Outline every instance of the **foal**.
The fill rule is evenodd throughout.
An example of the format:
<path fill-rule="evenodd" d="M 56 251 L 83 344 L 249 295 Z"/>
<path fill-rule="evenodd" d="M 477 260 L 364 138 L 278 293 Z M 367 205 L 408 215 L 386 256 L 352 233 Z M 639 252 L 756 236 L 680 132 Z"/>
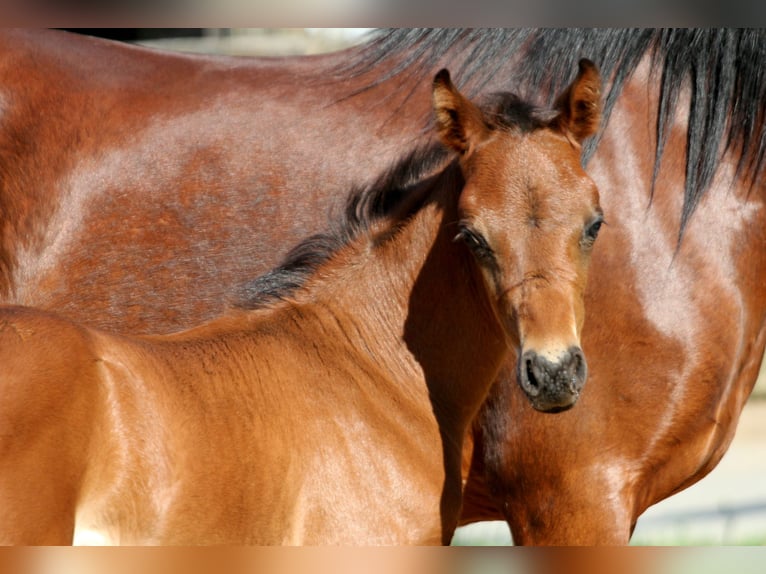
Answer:
<path fill-rule="evenodd" d="M 113 544 L 358 544 L 449 543 L 461 506 L 461 458 L 465 433 L 509 351 L 518 353 L 523 381 L 531 399 L 553 409 L 572 405 L 586 377 L 586 366 L 579 344 L 589 254 L 602 220 L 596 187 L 580 167 L 580 143 L 597 129 L 600 116 L 598 72 L 585 60 L 575 81 L 559 98 L 556 111 L 539 111 L 504 93 L 481 108 L 460 95 L 444 70 L 433 81 L 433 100 L 439 139 L 458 157 L 439 173 L 430 173 L 446 152 L 439 146 L 411 153 L 380 185 L 357 193 L 339 234 L 314 238 L 296 249 L 291 261 L 254 283 L 245 307 L 199 327 L 173 335 L 128 337 L 87 328 L 48 313 L 25 308 L 4 308 L 0 318 L 0 543 L 69 544 L 81 531 L 96 531 Z"/>

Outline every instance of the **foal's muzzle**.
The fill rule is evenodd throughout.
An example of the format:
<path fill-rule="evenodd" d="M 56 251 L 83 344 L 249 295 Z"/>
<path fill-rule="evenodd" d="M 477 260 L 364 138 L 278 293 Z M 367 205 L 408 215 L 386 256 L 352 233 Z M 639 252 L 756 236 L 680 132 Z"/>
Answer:
<path fill-rule="evenodd" d="M 578 398 L 587 377 L 587 366 L 583 352 L 579 347 L 573 346 L 553 361 L 539 355 L 533 349 L 523 353 L 518 364 L 518 381 L 530 400 L 533 407 L 539 411 L 555 412 L 567 409 L 574 405 Z"/>

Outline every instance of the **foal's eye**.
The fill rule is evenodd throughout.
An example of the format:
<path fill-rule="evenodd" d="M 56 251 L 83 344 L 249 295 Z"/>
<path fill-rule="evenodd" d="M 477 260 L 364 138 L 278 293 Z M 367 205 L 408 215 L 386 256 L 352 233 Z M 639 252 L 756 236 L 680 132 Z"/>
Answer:
<path fill-rule="evenodd" d="M 583 239 L 582 241 L 583 245 L 587 247 L 592 245 L 595 241 L 601 228 L 604 223 L 603 216 L 599 214 L 588 224 L 586 226 L 583 233 Z"/>
<path fill-rule="evenodd" d="M 459 232 L 457 237 L 465 243 L 469 247 L 473 250 L 482 246 L 483 242 L 476 233 L 471 230 L 467 228 L 462 228 Z"/>
<path fill-rule="evenodd" d="M 466 226 L 461 226 L 455 240 L 459 240 L 465 243 L 478 259 L 488 261 L 494 260 L 494 254 L 486 240 L 481 234 Z"/>

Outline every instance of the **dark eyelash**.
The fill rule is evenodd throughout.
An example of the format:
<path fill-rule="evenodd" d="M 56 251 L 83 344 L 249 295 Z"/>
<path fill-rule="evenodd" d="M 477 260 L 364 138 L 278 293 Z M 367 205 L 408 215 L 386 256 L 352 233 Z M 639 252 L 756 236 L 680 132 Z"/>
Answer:
<path fill-rule="evenodd" d="M 599 214 L 587 225 L 583 231 L 583 239 L 582 241 L 584 245 L 589 246 L 594 243 L 602 226 L 606 224 L 602 215 Z"/>
<path fill-rule="evenodd" d="M 468 246 L 468 247 L 480 261 L 490 262 L 494 262 L 495 256 L 493 251 L 486 240 L 481 234 L 467 226 L 461 225 L 458 233 L 455 238 L 455 241 L 461 241 Z"/>

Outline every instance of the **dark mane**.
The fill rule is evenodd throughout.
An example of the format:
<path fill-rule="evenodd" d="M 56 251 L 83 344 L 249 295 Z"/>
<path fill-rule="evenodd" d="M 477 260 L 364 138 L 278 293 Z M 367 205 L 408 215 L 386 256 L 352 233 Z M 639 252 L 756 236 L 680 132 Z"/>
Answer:
<path fill-rule="evenodd" d="M 236 307 L 251 309 L 261 307 L 290 296 L 325 262 L 336 252 L 360 234 L 370 229 L 375 222 L 388 217 L 394 227 L 418 211 L 428 200 L 427 194 L 418 191 L 419 184 L 442 168 L 450 154 L 439 142 L 411 151 L 369 186 L 353 188 L 348 197 L 344 212 L 339 221 L 332 222 L 329 231 L 311 236 L 292 249 L 279 266 L 243 286 L 234 301 Z M 530 132 L 546 125 L 550 112 L 530 105 L 511 93 L 495 93 L 483 99 L 482 108 L 495 129 L 511 129 Z"/>
<path fill-rule="evenodd" d="M 415 197 L 410 193 L 423 178 L 431 174 L 436 167 L 443 164 L 449 153 L 440 145 L 432 145 L 427 147 L 416 149 L 407 155 L 369 186 L 353 188 L 348 197 L 344 212 L 340 220 L 331 223 L 331 228 L 326 232 L 313 235 L 300 243 L 290 251 L 279 266 L 243 286 L 234 302 L 235 306 L 248 309 L 258 308 L 288 297 L 305 282 L 307 278 L 336 252 L 359 234 L 369 229 L 374 222 L 382 218 L 394 216 L 395 220 L 405 220 L 422 206 L 425 197 Z"/>
<path fill-rule="evenodd" d="M 400 74 L 425 76 L 441 65 L 446 54 L 461 55 L 449 69 L 457 83 L 472 97 L 486 88 L 518 91 L 525 97 L 542 94 L 544 106 L 572 80 L 580 57 L 589 58 L 597 64 L 608 85 L 605 95 L 605 124 L 623 86 L 645 54 L 651 54 L 655 76 L 660 84 L 655 169 L 656 180 L 663 149 L 676 113 L 675 107 L 682 89 L 690 89 L 688 143 L 684 203 L 679 238 L 701 198 L 709 187 L 722 154 L 727 148 L 741 152 L 737 173 L 753 181 L 762 173 L 766 148 L 766 30 L 734 29 L 555 29 L 533 30 L 511 29 L 393 29 L 379 31 L 361 49 L 361 58 L 339 67 L 336 74 L 360 75 L 374 66 L 393 63 L 389 72 L 376 80 L 376 85 Z M 586 147 L 584 158 L 589 159 L 598 143 L 595 137 Z"/>

